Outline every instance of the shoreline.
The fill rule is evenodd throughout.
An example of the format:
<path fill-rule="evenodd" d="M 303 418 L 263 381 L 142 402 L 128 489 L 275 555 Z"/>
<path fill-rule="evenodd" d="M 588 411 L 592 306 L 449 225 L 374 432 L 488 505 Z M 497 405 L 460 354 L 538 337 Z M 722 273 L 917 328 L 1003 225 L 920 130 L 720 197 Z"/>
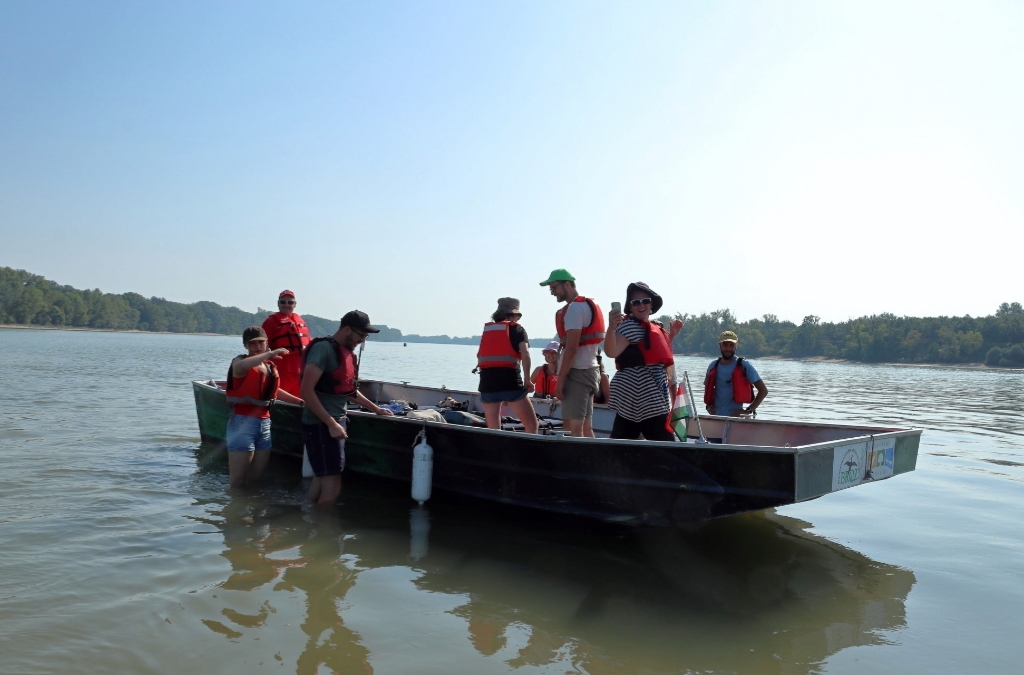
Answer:
<path fill-rule="evenodd" d="M 183 332 L 161 331 L 153 331 L 133 329 L 110 329 L 86 327 L 61 326 L 28 325 L 22 324 L 0 324 L 0 329 L 58 331 L 99 332 L 143 334 L 166 335 L 220 336 L 218 337 L 231 337 L 231 335 L 218 333 L 200 332 Z"/>
<path fill-rule="evenodd" d="M 866 362 L 820 356 L 800 357 L 770 355 L 750 357 L 754 360 L 775 360 L 818 363 L 828 363 L 912 367 L 943 368 L 995 371 L 1022 372 L 1022 368 L 1009 368 L 991 367 L 981 363 L 942 364 L 938 363 Z M 0 324 L 0 329 L 23 330 L 98 332 L 164 335 L 178 335 L 232 337 L 232 335 L 217 333 L 197 332 L 150 331 L 134 329 L 109 329 L 85 327 L 31 325 L 20 324 Z M 697 353 L 680 353 L 679 356 L 696 357 L 713 357 L 713 355 Z M 416 342 L 420 344 L 459 344 L 457 343 L 436 343 Z"/>

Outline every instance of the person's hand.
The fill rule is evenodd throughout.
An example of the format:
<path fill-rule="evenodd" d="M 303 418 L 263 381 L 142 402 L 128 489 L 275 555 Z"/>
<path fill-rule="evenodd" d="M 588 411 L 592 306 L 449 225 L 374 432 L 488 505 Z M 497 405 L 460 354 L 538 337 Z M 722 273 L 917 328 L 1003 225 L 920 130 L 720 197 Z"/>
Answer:
<path fill-rule="evenodd" d="M 680 332 L 685 325 L 682 320 L 676 319 L 671 322 L 670 327 L 670 338 L 675 338 Z"/>
<path fill-rule="evenodd" d="M 329 433 L 332 439 L 347 439 L 348 437 L 345 428 L 336 420 L 332 419 L 332 423 L 329 427 Z"/>
<path fill-rule="evenodd" d="M 376 415 L 381 416 L 393 416 L 394 412 L 390 409 L 377 406 L 374 411 Z"/>
<path fill-rule="evenodd" d="M 613 309 L 609 311 L 608 318 L 608 331 L 611 332 L 622 323 L 624 316 L 621 310 Z"/>
<path fill-rule="evenodd" d="M 564 388 L 564 382 L 560 377 L 556 384 L 554 394 L 553 393 L 554 398 L 561 400 L 563 398 Z"/>
<path fill-rule="evenodd" d="M 288 349 L 284 348 L 279 348 L 271 351 L 270 354 L 271 354 L 270 358 L 277 359 L 289 353 Z"/>
<path fill-rule="evenodd" d="M 532 381 L 526 381 L 525 386 L 526 390 L 528 394 L 535 392 L 535 387 Z"/>

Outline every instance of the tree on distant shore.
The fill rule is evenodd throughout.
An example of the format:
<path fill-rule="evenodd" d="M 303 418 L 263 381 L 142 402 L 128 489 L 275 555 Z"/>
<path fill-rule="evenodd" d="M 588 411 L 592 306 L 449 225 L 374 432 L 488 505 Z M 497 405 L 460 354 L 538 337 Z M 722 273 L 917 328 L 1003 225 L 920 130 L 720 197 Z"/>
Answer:
<path fill-rule="evenodd" d="M 728 308 L 698 315 L 682 314 L 660 317 L 664 321 L 680 318 L 687 323 L 672 345 L 677 353 L 718 354 L 718 335 L 724 330 L 735 330 L 740 336 L 740 353 L 752 357 L 765 356 L 838 358 L 866 362 L 945 363 L 982 363 L 993 367 L 1024 368 L 1024 309 L 1020 303 L 1001 303 L 994 315 L 983 317 L 898 317 L 892 314 L 879 314 L 836 323 L 822 322 L 818 316 L 808 314 L 799 325 L 771 314 L 741 322 Z M 0 266 L 0 324 L 83 327 L 105 329 L 180 332 L 205 332 L 239 336 L 247 326 L 260 324 L 272 311 L 260 308 L 254 313 L 205 301 L 186 304 L 155 297 L 146 298 L 136 293 L 112 294 L 63 286 L 35 274 Z M 381 333 L 374 336 L 374 340 L 458 344 L 477 344 L 479 336 L 464 337 L 405 335 L 398 329 L 380 325 Z M 337 329 L 340 320 L 304 315 L 313 335 L 329 335 Z"/>

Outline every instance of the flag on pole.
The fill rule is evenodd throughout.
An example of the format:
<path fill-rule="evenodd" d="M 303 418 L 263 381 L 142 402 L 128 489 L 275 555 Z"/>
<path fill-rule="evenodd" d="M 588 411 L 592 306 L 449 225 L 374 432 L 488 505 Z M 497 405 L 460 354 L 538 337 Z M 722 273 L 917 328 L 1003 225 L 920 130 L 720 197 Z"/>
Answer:
<path fill-rule="evenodd" d="M 671 428 L 679 440 L 686 442 L 687 438 L 687 419 L 693 416 L 693 412 L 688 403 L 686 387 L 685 382 L 679 382 L 676 387 L 676 391 L 671 412 Z"/>

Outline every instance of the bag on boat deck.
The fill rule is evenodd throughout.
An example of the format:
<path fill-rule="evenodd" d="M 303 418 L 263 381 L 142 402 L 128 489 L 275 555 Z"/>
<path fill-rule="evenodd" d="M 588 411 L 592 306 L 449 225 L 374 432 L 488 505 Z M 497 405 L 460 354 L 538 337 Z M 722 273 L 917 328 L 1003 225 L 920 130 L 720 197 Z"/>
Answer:
<path fill-rule="evenodd" d="M 412 410 L 406 413 L 405 417 L 408 419 L 412 419 L 443 423 L 447 423 L 446 419 L 441 413 L 436 410 L 427 409 L 425 410 Z"/>

